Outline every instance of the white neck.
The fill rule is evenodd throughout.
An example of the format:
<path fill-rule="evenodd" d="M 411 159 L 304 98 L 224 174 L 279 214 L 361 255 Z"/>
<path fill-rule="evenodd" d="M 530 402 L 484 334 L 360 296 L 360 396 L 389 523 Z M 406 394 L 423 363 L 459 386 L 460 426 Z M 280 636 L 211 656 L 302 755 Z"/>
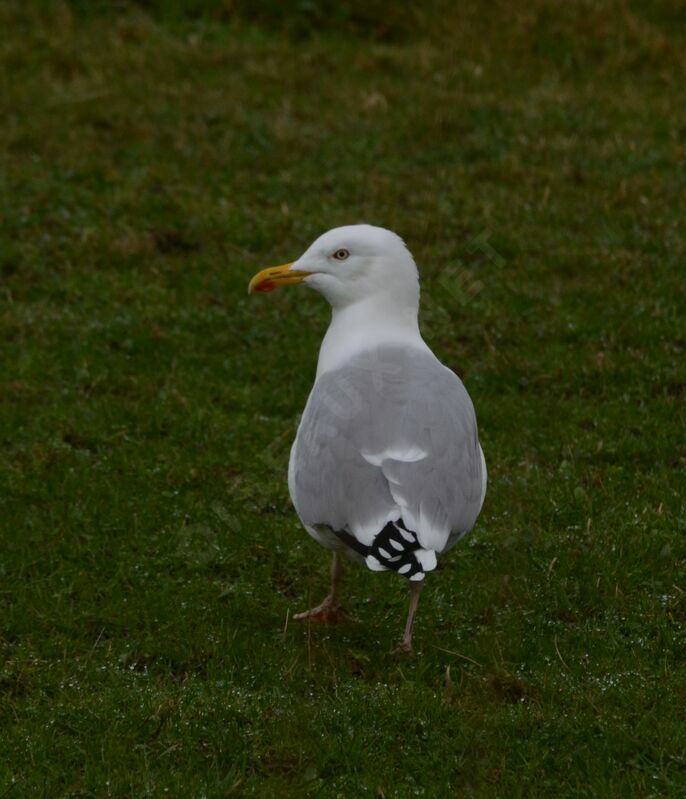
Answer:
<path fill-rule="evenodd" d="M 321 344 L 316 377 L 341 366 L 347 360 L 358 353 L 372 349 L 384 344 L 400 344 L 430 351 L 420 335 L 416 307 L 400 307 L 383 296 L 375 295 L 343 307 L 333 307 L 330 325 Z"/>

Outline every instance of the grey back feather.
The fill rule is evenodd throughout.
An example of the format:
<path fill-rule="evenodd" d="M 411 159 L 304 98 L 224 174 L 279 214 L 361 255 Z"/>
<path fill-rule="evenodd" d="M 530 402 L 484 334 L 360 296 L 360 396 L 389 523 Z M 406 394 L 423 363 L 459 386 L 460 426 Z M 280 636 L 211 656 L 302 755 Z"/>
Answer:
<path fill-rule="evenodd" d="M 296 509 L 305 526 L 325 525 L 334 530 L 347 530 L 367 545 L 388 521 L 401 519 L 417 533 L 421 547 L 441 552 L 473 527 L 482 502 L 482 464 L 474 407 L 460 379 L 428 351 L 395 347 L 382 347 L 356 355 L 341 368 L 321 375 L 315 383 L 302 417 L 291 456 L 291 495 Z"/>

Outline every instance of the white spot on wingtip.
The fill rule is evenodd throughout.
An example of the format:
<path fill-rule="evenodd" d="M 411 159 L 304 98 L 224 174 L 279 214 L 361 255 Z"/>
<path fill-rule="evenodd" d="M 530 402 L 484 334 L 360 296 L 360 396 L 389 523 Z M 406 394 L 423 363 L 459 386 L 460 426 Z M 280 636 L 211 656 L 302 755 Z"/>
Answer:
<path fill-rule="evenodd" d="M 411 568 L 411 564 L 407 563 L 402 566 L 398 569 L 398 573 L 400 574 L 404 574 L 408 572 Z"/>
<path fill-rule="evenodd" d="M 398 551 L 404 551 L 405 548 L 402 543 L 398 542 L 393 539 L 389 539 L 389 543 Z"/>
<path fill-rule="evenodd" d="M 370 570 L 377 571 L 382 571 L 387 570 L 387 567 L 380 563 L 380 562 L 376 557 L 372 555 L 368 555 L 365 561 L 367 566 Z"/>
<path fill-rule="evenodd" d="M 379 548 L 379 554 L 383 557 L 387 559 L 391 557 L 390 553 L 384 549 L 380 547 Z"/>
<path fill-rule="evenodd" d="M 415 556 L 424 571 L 431 571 L 436 568 L 437 562 L 436 555 L 433 550 L 420 549 L 415 551 Z"/>
<path fill-rule="evenodd" d="M 425 576 L 423 572 L 419 572 L 409 577 L 410 581 L 419 581 L 423 580 Z"/>

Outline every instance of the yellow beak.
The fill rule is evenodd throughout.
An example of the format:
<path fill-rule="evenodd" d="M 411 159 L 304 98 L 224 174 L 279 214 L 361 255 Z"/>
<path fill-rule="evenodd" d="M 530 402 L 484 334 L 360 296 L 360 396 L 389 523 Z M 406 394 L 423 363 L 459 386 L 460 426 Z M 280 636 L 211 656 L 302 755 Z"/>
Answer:
<path fill-rule="evenodd" d="M 280 286 L 300 283 L 311 273 L 297 270 L 289 271 L 294 262 L 290 262 L 285 264 L 264 269 L 257 273 L 250 281 L 248 289 L 249 294 L 256 292 L 266 292 L 271 291 Z"/>

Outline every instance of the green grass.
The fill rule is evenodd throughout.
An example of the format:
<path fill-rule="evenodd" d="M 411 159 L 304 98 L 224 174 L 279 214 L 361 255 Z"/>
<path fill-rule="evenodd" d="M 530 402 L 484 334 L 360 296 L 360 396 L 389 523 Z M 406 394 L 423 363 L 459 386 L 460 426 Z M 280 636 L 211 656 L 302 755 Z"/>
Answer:
<path fill-rule="evenodd" d="M 253 19 L 145 10 L 7 2 L 0 9 L 0 450 L 0 796 L 523 797 L 682 797 L 686 792 L 686 549 L 685 370 L 686 36 L 678 0 L 554 4 L 538 0 L 484 6 L 475 1 L 422 12 L 387 41 L 381 13 L 372 28 L 307 24 L 256 27 Z M 405 237 L 423 272 L 423 333 L 441 358 L 462 374 L 477 408 L 492 483 L 478 527 L 427 580 L 416 627 L 417 653 L 402 660 L 389 655 L 407 612 L 404 581 L 355 569 L 347 575 L 345 602 L 361 624 L 312 629 L 286 620 L 326 591 L 328 556 L 300 529 L 286 492 L 287 450 L 311 383 L 328 311 L 322 299 L 299 288 L 248 299 L 247 280 L 259 268 L 296 257 L 321 231 L 358 220 L 390 227 Z"/>

